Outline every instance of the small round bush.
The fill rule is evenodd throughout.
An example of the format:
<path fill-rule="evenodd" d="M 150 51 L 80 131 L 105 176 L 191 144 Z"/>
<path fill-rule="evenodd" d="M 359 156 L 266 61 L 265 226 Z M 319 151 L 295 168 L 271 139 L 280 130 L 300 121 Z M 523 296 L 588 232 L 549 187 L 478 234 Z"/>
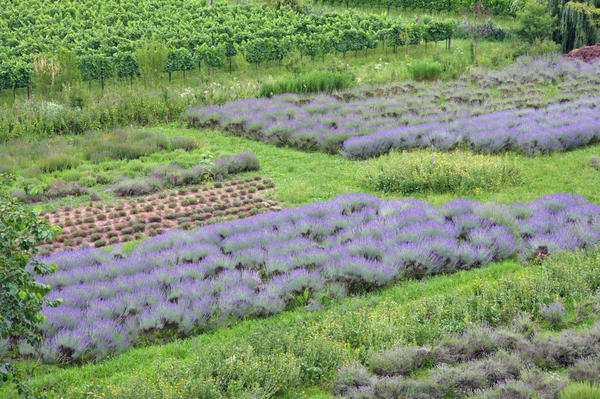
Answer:
<path fill-rule="evenodd" d="M 146 225 L 142 223 L 137 223 L 132 226 L 134 232 L 141 232 L 145 231 Z"/>
<path fill-rule="evenodd" d="M 94 242 L 94 246 L 97 247 L 101 247 L 105 245 L 106 245 L 106 241 L 103 239 L 99 239 L 101 240 L 97 240 Z"/>
<path fill-rule="evenodd" d="M 97 220 L 100 221 L 106 220 L 107 217 L 106 214 L 98 214 L 96 217 Z"/>
<path fill-rule="evenodd" d="M 121 233 L 125 235 L 129 235 L 133 233 L 134 231 L 133 227 L 126 227 L 121 230 Z"/>

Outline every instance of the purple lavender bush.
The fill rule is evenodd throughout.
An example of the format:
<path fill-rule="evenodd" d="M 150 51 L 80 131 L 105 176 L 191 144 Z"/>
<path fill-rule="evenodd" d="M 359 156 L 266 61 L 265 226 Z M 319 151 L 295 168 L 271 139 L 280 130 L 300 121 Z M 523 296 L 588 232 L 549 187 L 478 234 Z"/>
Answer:
<path fill-rule="evenodd" d="M 600 208 L 582 197 L 568 194 L 547 195 L 530 202 L 503 205 L 460 199 L 438 206 L 412 199 L 385 201 L 367 194 L 344 194 L 332 200 L 255 216 L 247 219 L 210 225 L 191 231 L 172 230 L 141 243 L 128 256 L 118 250 L 83 249 L 54 254 L 44 260 L 59 265 L 55 274 L 41 278 L 41 282 L 52 285 L 49 299 L 63 298 L 60 307 L 42 311 L 46 316 L 42 329 L 47 341 L 38 349 L 47 362 L 75 362 L 101 358 L 124 351 L 132 345 L 166 335 L 183 337 L 241 319 L 274 315 L 288 308 L 350 293 L 364 291 L 391 284 L 398 280 L 466 270 L 511 257 L 526 259 L 545 256 L 559 249 L 572 250 L 593 245 L 600 240 Z"/>
<path fill-rule="evenodd" d="M 287 145 L 306 150 L 319 150 L 331 153 L 341 153 L 349 159 L 363 159 L 377 156 L 393 150 L 435 147 L 439 150 L 448 150 L 459 147 L 485 153 L 515 151 L 531 155 L 556 151 L 565 151 L 597 142 L 600 138 L 600 115 L 599 98 L 593 88 L 600 84 L 600 61 L 593 64 L 574 62 L 554 57 L 531 58 L 525 57 L 514 65 L 501 71 L 477 71 L 469 78 L 478 83 L 477 87 L 462 81 L 415 89 L 410 85 L 372 88 L 366 86 L 335 95 L 318 95 L 303 97 L 296 95 L 282 95 L 269 98 L 252 98 L 229 102 L 219 105 L 188 109 L 183 116 L 191 127 L 218 127 L 231 134 L 244 136 L 275 145 Z M 541 86 L 558 83 L 560 94 L 548 99 Z M 415 93 L 407 97 L 406 92 Z"/>

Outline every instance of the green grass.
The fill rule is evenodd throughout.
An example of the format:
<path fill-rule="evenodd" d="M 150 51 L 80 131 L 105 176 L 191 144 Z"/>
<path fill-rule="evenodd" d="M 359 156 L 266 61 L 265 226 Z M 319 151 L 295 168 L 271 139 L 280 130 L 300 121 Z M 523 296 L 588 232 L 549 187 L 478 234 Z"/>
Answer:
<path fill-rule="evenodd" d="M 209 153 L 215 158 L 249 150 L 257 154 L 261 167 L 260 172 L 251 172 L 245 175 L 259 175 L 272 178 L 277 186 L 272 197 L 287 206 L 297 206 L 316 201 L 326 201 L 342 193 L 355 192 L 367 192 L 389 199 L 403 197 L 399 194 L 385 193 L 373 190 L 364 181 L 367 174 L 380 160 L 350 161 L 340 156 L 316 152 L 310 153 L 286 147 L 275 147 L 271 145 L 210 130 L 184 129 L 165 126 L 149 129 L 167 136 L 195 137 L 199 148 L 188 152 L 181 150 L 158 153 L 132 161 L 112 161 L 95 164 L 86 161 L 73 169 L 38 175 L 37 179 L 47 183 L 57 180 L 68 182 L 78 182 L 93 176 L 102 175 L 112 178 L 120 174 L 132 177 L 136 175 L 146 174 L 153 166 L 174 161 L 189 167 L 201 161 Z M 534 157 L 511 154 L 515 164 L 521 171 L 521 184 L 503 187 L 496 191 L 475 190 L 467 196 L 479 201 L 495 201 L 505 203 L 532 200 L 544 194 L 565 192 L 582 195 L 596 203 L 600 203 L 600 172 L 592 167 L 589 159 L 600 156 L 600 144 L 573 151 Z M 440 204 L 466 194 L 419 192 L 409 196 Z M 73 206 L 90 200 L 87 195 L 76 198 L 68 198 L 45 204 L 43 209 L 53 209 L 60 206 Z M 400 153 L 396 155 L 399 164 L 416 156 L 428 157 L 430 153 L 424 150 L 417 153 Z M 109 202 L 115 200 L 110 193 L 99 191 L 102 199 Z"/>
<path fill-rule="evenodd" d="M 234 153 L 250 149 L 257 155 L 261 163 L 261 173 L 265 176 L 273 178 L 277 187 L 275 192 L 276 198 L 289 206 L 295 206 L 317 201 L 325 201 L 341 193 L 354 192 L 366 192 L 375 194 L 384 198 L 402 198 L 398 194 L 385 194 L 369 189 L 362 181 L 366 169 L 378 160 L 356 161 L 347 160 L 338 155 L 329 155 L 319 152 L 309 153 L 290 148 L 277 147 L 243 138 L 225 135 L 218 132 L 207 130 L 200 131 L 168 128 L 156 128 L 155 130 L 175 135 L 192 134 L 198 139 L 201 147 L 217 152 L 224 149 Z M 505 203 L 532 200 L 542 195 L 559 192 L 566 192 L 583 195 L 591 201 L 600 204 L 600 193 L 597 189 L 600 185 L 600 173 L 589 165 L 590 157 L 600 155 L 600 144 L 573 151 L 536 157 L 514 155 L 515 162 L 522 170 L 522 184 L 504 188 L 496 192 L 476 192 L 468 197 L 480 201 L 495 201 Z M 420 193 L 412 196 L 439 204 L 456 198 L 460 195 L 449 193 L 440 194 L 432 193 Z M 424 149 L 423 156 L 430 153 Z M 405 153 L 406 158 L 414 156 Z"/>
<path fill-rule="evenodd" d="M 600 399 L 600 388 L 597 384 L 581 383 L 572 383 L 567 386 L 560 394 L 560 399 Z"/>
<path fill-rule="evenodd" d="M 523 267 L 511 260 L 480 269 L 418 281 L 406 281 L 368 295 L 346 298 L 332 303 L 324 310 L 297 309 L 268 319 L 245 321 L 185 340 L 137 349 L 100 363 L 63 368 L 47 365 L 38 365 L 31 380 L 33 385 L 47 391 L 50 397 L 95 397 L 82 395 L 84 391 L 118 397 L 153 397 L 159 384 L 164 389 L 166 398 L 177 389 L 173 381 L 192 390 L 190 374 L 203 376 L 213 373 L 220 381 L 206 380 L 206 386 L 224 386 L 231 390 L 231 397 L 242 397 L 252 391 L 244 382 L 252 381 L 263 388 L 265 378 L 279 384 L 278 396 L 286 398 L 329 398 L 329 384 L 340 364 L 351 359 L 363 360 L 369 350 L 383 349 L 398 343 L 427 343 L 444 333 L 461 330 L 470 321 L 485 320 L 495 323 L 503 323 L 520 308 L 529 309 L 539 300 L 552 301 L 557 294 L 553 287 L 559 287 L 572 298 L 594 278 L 594 268 L 576 259 L 574 263 L 578 271 L 564 276 L 536 271 L 537 267 Z M 281 148 L 209 130 L 193 130 L 162 126 L 151 130 L 169 136 L 191 136 L 196 138 L 200 149 L 216 156 L 250 150 L 256 153 L 261 163 L 261 175 L 273 178 L 276 184 L 275 198 L 291 206 L 326 200 L 345 192 L 369 192 L 388 198 L 401 198 L 396 195 L 385 195 L 365 188 L 361 176 L 373 160 L 360 162 L 346 160 L 340 156 L 321 153 L 308 153 L 289 148 Z M 590 200 L 600 204 L 600 173 L 590 165 L 589 158 L 600 153 L 599 145 L 568 152 L 533 158 L 514 155 L 521 168 L 524 183 L 495 192 L 476 192 L 469 196 L 477 200 L 507 202 L 530 200 L 547 193 L 568 192 L 585 195 Z M 135 162 L 145 164 L 173 159 L 174 152 L 162 152 L 133 161 L 113 165 L 115 173 Z M 417 197 L 438 204 L 460 196 L 456 194 L 420 193 Z M 63 176 L 71 171 L 48 173 L 44 178 Z M 492 296 L 474 302 L 479 293 Z M 0 390 L 0 396 L 13 397 L 7 390 Z M 494 294 L 503 301 L 495 303 Z M 84 162 L 79 168 L 92 165 Z"/>

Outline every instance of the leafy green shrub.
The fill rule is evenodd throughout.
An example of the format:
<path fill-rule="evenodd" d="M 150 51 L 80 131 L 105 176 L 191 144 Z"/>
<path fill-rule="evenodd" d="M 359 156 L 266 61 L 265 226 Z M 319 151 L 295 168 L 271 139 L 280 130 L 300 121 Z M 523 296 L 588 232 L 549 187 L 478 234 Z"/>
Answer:
<path fill-rule="evenodd" d="M 94 244 L 95 247 L 101 247 L 105 245 L 106 245 L 106 240 L 102 239 L 100 239 L 94 242 Z"/>
<path fill-rule="evenodd" d="M 600 399 L 600 387 L 599 385 L 582 382 L 578 382 L 569 384 L 560 394 L 560 399 Z"/>
<path fill-rule="evenodd" d="M 31 209 L 27 208 L 4 191 L 14 180 L 11 176 L 0 175 L 0 254 L 0 263 L 2 270 L 0 274 L 0 330 L 0 341 L 2 346 L 6 339 L 17 336 L 31 346 L 41 341 L 39 326 L 44 319 L 40 312 L 45 307 L 56 307 L 61 301 L 43 299 L 51 287 L 36 280 L 36 276 L 45 276 L 55 271 L 57 267 L 44 264 L 36 258 L 38 245 L 43 241 L 51 241 L 57 232 L 49 226 L 48 221 L 37 217 Z M 30 397 L 29 390 L 18 376 L 19 372 L 9 363 L 4 361 L 6 353 L 0 349 L 0 382 L 15 382 L 21 397 Z"/>
<path fill-rule="evenodd" d="M 522 10 L 518 11 L 516 15 L 516 20 L 518 25 L 515 32 L 520 38 L 532 44 L 536 40 L 544 40 L 550 38 L 554 29 L 554 25 L 556 21 L 556 17 L 551 16 L 549 7 L 547 2 L 543 2 L 538 0 L 526 0 Z"/>
<path fill-rule="evenodd" d="M 503 187 L 521 184 L 521 170 L 514 160 L 504 156 L 477 155 L 466 152 L 457 151 L 453 153 L 434 153 L 433 157 L 425 152 L 413 153 L 391 153 L 375 160 L 363 169 L 365 182 L 372 189 L 388 193 L 397 192 L 408 194 L 418 192 L 444 192 L 461 193 L 480 190 L 494 191 Z"/>
<path fill-rule="evenodd" d="M 280 79 L 275 82 L 262 84 L 259 96 L 271 96 L 286 93 L 302 93 L 325 92 L 330 92 L 334 90 L 341 90 L 349 87 L 355 82 L 355 78 L 352 74 L 347 72 L 327 71 L 315 71 L 296 76 L 298 77 Z"/>
<path fill-rule="evenodd" d="M 74 168 L 78 166 L 80 162 L 79 160 L 69 155 L 63 154 L 52 154 L 47 157 L 41 159 L 36 162 L 37 166 L 42 172 L 47 173 L 51 173 L 56 171 L 60 171 Z"/>
<path fill-rule="evenodd" d="M 412 62 L 408 67 L 409 72 L 412 78 L 416 80 L 434 80 L 438 79 L 441 75 L 444 69 L 442 64 L 438 62 L 424 59 Z"/>

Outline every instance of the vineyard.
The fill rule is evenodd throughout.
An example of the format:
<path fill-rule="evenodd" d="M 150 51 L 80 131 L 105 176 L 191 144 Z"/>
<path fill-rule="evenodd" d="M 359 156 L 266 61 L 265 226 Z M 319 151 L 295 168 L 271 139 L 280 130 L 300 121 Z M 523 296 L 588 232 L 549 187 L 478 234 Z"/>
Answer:
<path fill-rule="evenodd" d="M 332 53 L 343 55 L 375 48 L 381 44 L 395 50 L 399 47 L 429 42 L 451 41 L 455 22 L 434 20 L 411 22 L 351 13 L 299 14 L 289 8 L 277 10 L 257 5 L 230 5 L 222 2 L 207 8 L 204 1 L 182 1 L 150 0 L 125 6 L 115 2 L 73 2 L 68 5 L 42 1 L 10 2 L 0 12 L 0 19 L 9 23 L 0 28 L 0 36 L 6 45 L 1 52 L 0 88 L 11 89 L 30 86 L 35 74 L 41 70 L 48 71 L 50 85 L 72 82 L 73 76 L 51 62 L 55 55 L 63 65 L 76 65 L 84 81 L 101 80 L 114 76 L 131 79 L 140 73 L 139 52 L 148 41 L 157 40 L 167 51 L 164 72 L 185 72 L 195 69 L 223 67 L 240 51 L 249 63 L 258 65 L 268 62 L 281 62 L 291 51 L 299 51 L 302 55 L 313 58 Z"/>

